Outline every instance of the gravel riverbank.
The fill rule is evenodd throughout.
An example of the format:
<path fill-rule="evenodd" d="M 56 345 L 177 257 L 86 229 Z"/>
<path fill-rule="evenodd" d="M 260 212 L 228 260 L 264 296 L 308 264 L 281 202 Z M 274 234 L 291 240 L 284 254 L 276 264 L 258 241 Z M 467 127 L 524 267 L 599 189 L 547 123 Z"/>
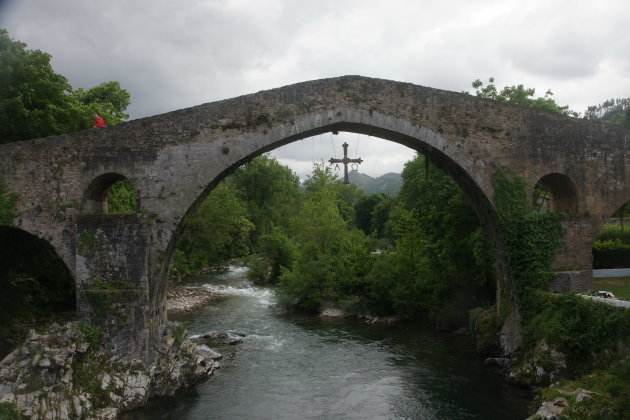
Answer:
<path fill-rule="evenodd" d="M 214 300 L 221 298 L 223 295 L 210 291 L 202 287 L 187 286 L 176 284 L 170 284 L 167 296 L 167 312 L 190 312 L 198 309 L 204 306 Z"/>

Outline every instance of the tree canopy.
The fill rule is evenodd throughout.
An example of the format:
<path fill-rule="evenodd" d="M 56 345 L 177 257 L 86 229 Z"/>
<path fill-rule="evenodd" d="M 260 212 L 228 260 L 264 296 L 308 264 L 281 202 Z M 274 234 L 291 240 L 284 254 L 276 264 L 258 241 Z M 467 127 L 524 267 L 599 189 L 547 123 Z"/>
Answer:
<path fill-rule="evenodd" d="M 91 114 L 99 114 L 109 126 L 129 118 L 124 112 L 130 103 L 130 94 L 116 82 L 106 82 L 87 90 L 81 89 L 74 91 L 66 78 L 54 71 L 50 63 L 51 55 L 38 50 L 28 50 L 26 44 L 10 38 L 7 30 L 0 28 L 0 143 L 57 135 L 90 128 L 93 124 Z"/>
<path fill-rule="evenodd" d="M 576 111 L 570 110 L 568 106 L 559 106 L 552 97 L 553 93 L 548 89 L 544 96 L 535 98 L 535 89 L 525 87 L 521 84 L 512 86 L 506 86 L 499 91 L 494 83 L 495 79 L 491 76 L 486 86 L 480 79 L 476 79 L 471 85 L 475 90 L 475 95 L 479 97 L 524 107 L 528 107 L 558 114 L 576 117 L 579 115 Z"/>
<path fill-rule="evenodd" d="M 589 106 L 585 112 L 585 118 L 592 120 L 621 125 L 630 126 L 630 98 L 620 98 L 614 99 L 612 98 L 605 101 L 601 104 Z"/>

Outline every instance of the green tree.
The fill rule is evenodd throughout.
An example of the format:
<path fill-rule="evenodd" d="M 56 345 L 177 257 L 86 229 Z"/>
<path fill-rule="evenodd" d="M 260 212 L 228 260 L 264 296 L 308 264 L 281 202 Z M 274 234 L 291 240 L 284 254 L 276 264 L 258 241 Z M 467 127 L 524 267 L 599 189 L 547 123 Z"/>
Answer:
<path fill-rule="evenodd" d="M 248 217 L 246 203 L 240 198 L 238 193 L 229 183 L 223 182 L 216 187 L 201 204 L 196 211 L 186 216 L 183 222 L 183 231 L 177 245 L 172 268 L 177 273 L 190 274 L 210 265 L 218 263 L 230 258 L 240 257 L 249 254 L 249 234 L 254 227 Z"/>
<path fill-rule="evenodd" d="M 373 232 L 373 214 L 377 205 L 387 198 L 383 193 L 380 193 L 362 197 L 354 206 L 356 217 L 356 223 L 358 228 L 364 231 L 368 235 Z"/>
<path fill-rule="evenodd" d="M 129 115 L 124 112 L 131 103 L 131 96 L 128 91 L 120 87 L 120 83 L 111 81 L 109 82 L 104 82 L 99 85 L 87 90 L 80 88 L 73 94 L 82 105 L 89 111 L 90 124 L 92 123 L 91 114 L 98 114 L 105 120 L 105 124 L 110 125 L 115 125 L 129 118 Z"/>
<path fill-rule="evenodd" d="M 612 217 L 615 217 L 619 219 L 620 229 L 622 238 L 624 235 L 624 222 L 626 217 L 630 216 L 630 201 L 627 201 L 618 209 L 613 213 Z"/>
<path fill-rule="evenodd" d="M 258 259 L 250 260 L 248 273 L 248 277 L 256 283 L 260 284 L 277 283 L 283 269 L 291 269 L 296 252 L 295 246 L 286 234 L 281 231 L 278 227 L 274 227 L 273 231 L 269 234 L 263 235 L 260 239 L 259 248 L 265 260 L 261 266 L 257 265 Z"/>
<path fill-rule="evenodd" d="M 233 184 L 242 194 L 246 198 L 248 211 L 255 228 L 254 243 L 256 243 L 258 237 L 272 232 L 274 226 L 285 226 L 298 207 L 299 197 L 299 177 L 288 167 L 279 163 L 276 159 L 268 155 L 262 155 L 242 166 L 229 178 L 229 182 Z"/>
<path fill-rule="evenodd" d="M 610 99 L 605 101 L 601 104 L 589 106 L 585 112 L 584 117 L 588 119 L 621 125 L 630 126 L 630 98 L 620 98 L 614 99 Z"/>
<path fill-rule="evenodd" d="M 330 169 L 324 165 L 315 165 L 313 172 L 306 182 L 306 196 L 299 211 L 291 221 L 290 232 L 299 250 L 296 254 L 292 267 L 282 273 L 279 290 L 281 302 L 287 306 L 307 310 L 317 310 L 325 302 L 337 303 L 354 301 L 361 298 L 357 295 L 365 270 L 365 265 L 360 263 L 368 253 L 364 235 L 356 230 L 352 230 L 348 222 L 342 215 L 338 204 L 340 200 L 335 177 Z"/>
<path fill-rule="evenodd" d="M 130 180 L 126 179 L 122 179 L 111 186 L 107 193 L 108 213 L 113 214 L 131 214 L 136 212 L 136 190 Z"/>
<path fill-rule="evenodd" d="M 534 98 L 535 93 L 535 89 L 531 88 L 526 88 L 521 84 L 513 86 L 506 86 L 499 91 L 494 83 L 494 78 L 490 77 L 488 85 L 485 85 L 481 80 L 477 79 L 471 84 L 475 91 L 475 95 L 479 97 L 494 100 L 500 102 L 507 103 L 523 107 L 528 107 L 569 116 L 577 117 L 579 115 L 577 112 L 570 110 L 568 106 L 559 106 L 552 97 L 553 95 L 552 90 L 547 90 L 544 97 L 540 97 Z"/>
<path fill-rule="evenodd" d="M 115 124 L 128 117 L 124 112 L 129 103 L 129 93 L 120 87 L 117 82 L 107 82 L 86 91 L 80 89 L 75 93 L 65 77 L 54 72 L 50 63 L 51 56 L 39 50 L 27 50 L 24 43 L 11 39 L 6 29 L 0 29 L 0 143 L 57 135 L 89 128 L 93 125 L 91 115 L 98 112 L 108 124 Z"/>
<path fill-rule="evenodd" d="M 71 87 L 66 78 L 54 72 L 50 64 L 50 55 L 37 50 L 26 50 L 26 44 L 10 39 L 7 31 L 0 28 L 0 141 L 4 142 L 22 140 L 70 132 L 76 129 L 77 120 L 81 120 L 81 109 L 70 94 Z"/>
<path fill-rule="evenodd" d="M 472 206 L 454 181 L 431 163 L 426 166 L 424 156 L 418 156 L 406 164 L 402 174 L 403 185 L 397 198 L 397 207 L 391 211 L 389 224 L 396 242 L 396 256 L 394 260 L 398 277 L 406 281 L 397 283 L 392 295 L 394 306 L 407 315 L 425 313 L 436 322 L 446 327 L 453 322 L 461 322 L 465 313 L 471 306 L 491 301 L 494 296 L 493 269 L 490 247 Z"/>

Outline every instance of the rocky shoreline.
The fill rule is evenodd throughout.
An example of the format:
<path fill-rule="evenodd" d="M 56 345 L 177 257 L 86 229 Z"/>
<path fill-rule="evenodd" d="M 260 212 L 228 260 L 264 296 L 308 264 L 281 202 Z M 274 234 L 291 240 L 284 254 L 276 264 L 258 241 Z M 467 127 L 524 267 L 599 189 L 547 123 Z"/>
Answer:
<path fill-rule="evenodd" d="M 106 353 L 97 330 L 78 322 L 70 322 L 64 325 L 52 324 L 45 333 L 39 334 L 32 330 L 25 343 L 6 357 L 0 364 L 0 403 L 4 412 L 8 411 L 32 419 L 70 419 L 75 418 L 98 419 L 116 419 L 120 413 L 144 406 L 149 399 L 166 396 L 172 396 L 178 391 L 207 379 L 219 366 L 216 360 L 222 356 L 203 345 L 196 345 L 186 338 L 186 329 L 179 323 L 169 323 L 164 326 L 161 340 L 152 363 L 147 367 L 140 360 L 120 358 Z"/>
<path fill-rule="evenodd" d="M 53 324 L 43 333 L 39 334 L 32 330 L 25 342 L 0 362 L 0 414 L 7 412 L 33 419 L 81 418 L 94 419 L 116 419 L 123 412 L 144 406 L 149 399 L 165 396 L 171 396 L 181 389 L 192 386 L 209 378 L 220 365 L 217 361 L 221 355 L 203 344 L 195 344 L 186 337 L 187 331 L 180 323 L 168 323 L 163 329 L 162 339 L 152 364 L 146 368 L 139 360 L 118 358 L 107 354 L 102 346 L 103 338 L 99 331 L 79 322 L 69 322 L 63 325 Z M 192 312 L 223 296 L 201 287 L 172 284 L 168 291 L 167 306 L 169 312 Z"/>

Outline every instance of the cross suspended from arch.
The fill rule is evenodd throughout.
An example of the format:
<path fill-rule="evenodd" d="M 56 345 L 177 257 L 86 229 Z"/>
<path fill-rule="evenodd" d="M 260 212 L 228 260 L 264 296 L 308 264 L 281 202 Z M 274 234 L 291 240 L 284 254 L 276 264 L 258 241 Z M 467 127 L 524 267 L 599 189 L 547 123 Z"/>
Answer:
<path fill-rule="evenodd" d="M 344 151 L 344 159 L 338 159 L 330 158 L 329 162 L 331 165 L 335 163 L 342 163 L 344 166 L 344 184 L 348 184 L 350 183 L 348 175 L 348 163 L 362 164 L 362 158 L 353 159 L 349 159 L 347 151 L 349 145 L 345 141 L 342 146 Z"/>

